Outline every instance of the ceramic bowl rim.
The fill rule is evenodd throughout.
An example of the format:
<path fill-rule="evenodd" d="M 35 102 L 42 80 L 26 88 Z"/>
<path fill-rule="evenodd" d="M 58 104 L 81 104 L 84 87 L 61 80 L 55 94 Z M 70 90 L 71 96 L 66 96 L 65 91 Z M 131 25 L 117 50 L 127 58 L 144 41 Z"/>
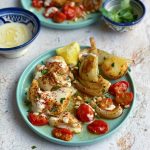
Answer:
<path fill-rule="evenodd" d="M 120 23 L 113 21 L 107 17 L 103 15 L 101 15 L 105 18 L 104 19 L 113 24 L 119 26 L 130 26 L 134 25 L 138 23 L 142 20 L 145 15 L 146 11 L 146 7 L 145 7 L 144 3 L 139 0 L 133 0 L 131 1 L 136 2 L 140 4 L 143 10 L 143 12 L 139 19 L 136 20 L 136 21 L 124 23 Z M 112 0 L 107 0 L 103 3 L 102 7 L 105 8 L 105 6 Z"/>
<path fill-rule="evenodd" d="M 36 32 L 31 39 L 26 42 L 25 43 L 15 47 L 7 48 L 0 48 L 0 51 L 6 51 L 17 50 L 24 47 L 28 45 L 38 36 L 40 30 L 41 24 L 40 26 L 40 22 L 37 16 L 31 12 L 22 8 L 14 7 L 7 7 L 9 8 L 4 8 L 0 9 L 0 13 L 12 12 L 15 11 L 13 12 L 19 11 L 20 13 L 24 13 L 24 15 L 28 14 L 28 15 L 33 17 L 37 23 L 37 31 Z"/>

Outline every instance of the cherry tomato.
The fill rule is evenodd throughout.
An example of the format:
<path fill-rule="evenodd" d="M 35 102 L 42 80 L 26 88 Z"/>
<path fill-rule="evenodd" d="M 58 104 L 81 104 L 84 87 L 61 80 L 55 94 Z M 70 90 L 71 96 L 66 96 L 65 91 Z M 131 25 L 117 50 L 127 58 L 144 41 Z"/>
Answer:
<path fill-rule="evenodd" d="M 109 91 L 111 94 L 115 96 L 117 93 L 121 93 L 127 91 L 128 87 L 129 87 L 129 83 L 126 81 L 120 81 L 116 83 L 115 83 L 110 86 Z"/>
<path fill-rule="evenodd" d="M 131 92 L 124 92 L 122 93 L 117 93 L 115 99 L 116 103 L 121 104 L 119 105 L 125 106 L 130 105 L 133 99 L 133 93 Z"/>
<path fill-rule="evenodd" d="M 71 20 L 75 18 L 76 16 L 76 11 L 75 7 L 73 7 L 69 5 L 65 5 L 62 9 L 62 12 L 66 15 L 66 19 L 69 20 Z"/>
<path fill-rule="evenodd" d="M 59 11 L 58 11 L 54 14 L 53 18 L 54 22 L 61 23 L 65 21 L 66 19 L 66 15 L 63 13 Z"/>
<path fill-rule="evenodd" d="M 38 126 L 42 126 L 48 124 L 48 119 L 45 117 L 41 115 L 37 115 L 33 113 L 29 113 L 28 116 L 29 121 L 34 125 Z"/>
<path fill-rule="evenodd" d="M 105 109 L 109 107 L 111 106 L 109 105 L 113 105 L 113 100 L 110 98 L 105 98 L 103 99 L 102 99 L 99 105 L 101 108 Z"/>
<path fill-rule="evenodd" d="M 57 138 L 65 141 L 69 141 L 73 138 L 73 134 L 69 129 L 63 128 L 54 128 L 52 131 L 52 135 Z"/>
<path fill-rule="evenodd" d="M 58 10 L 57 8 L 53 7 L 47 7 L 45 10 L 44 14 L 43 15 L 47 18 L 53 18 L 55 14 Z"/>
<path fill-rule="evenodd" d="M 81 7 L 77 6 L 75 8 L 76 13 L 76 17 L 81 17 L 83 14 L 83 9 Z"/>
<path fill-rule="evenodd" d="M 105 134 L 109 129 L 109 127 L 107 123 L 102 120 L 96 120 L 92 122 L 92 123 L 87 126 L 88 130 L 92 133 L 97 134 Z"/>
<path fill-rule="evenodd" d="M 39 9 L 42 8 L 44 3 L 43 4 L 43 0 L 32 0 L 32 6 Z"/>
<path fill-rule="evenodd" d="M 85 122 L 89 122 L 93 120 L 94 118 L 94 112 L 91 106 L 87 104 L 81 104 L 77 110 L 76 115 L 77 113 L 77 117 L 80 121 Z"/>
<path fill-rule="evenodd" d="M 52 2 L 44 4 L 44 5 L 46 8 L 55 7 L 56 5 L 56 3 L 52 1 Z"/>

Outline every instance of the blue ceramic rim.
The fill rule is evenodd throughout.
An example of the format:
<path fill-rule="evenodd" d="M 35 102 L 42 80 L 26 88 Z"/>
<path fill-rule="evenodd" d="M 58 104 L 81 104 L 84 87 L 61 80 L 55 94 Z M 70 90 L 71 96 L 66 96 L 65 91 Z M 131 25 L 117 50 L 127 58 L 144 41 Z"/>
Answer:
<path fill-rule="evenodd" d="M 16 50 L 24 47 L 28 45 L 38 36 L 40 29 L 40 22 L 37 16 L 31 12 L 27 10 L 21 8 L 15 7 L 8 7 L 10 8 L 6 8 L 0 9 L 0 13 L 7 12 L 12 12 L 10 13 L 14 12 L 18 12 L 16 11 L 23 13 L 21 12 L 26 13 L 24 15 L 28 14 L 28 15 L 33 17 L 35 20 L 37 24 L 37 31 L 31 39 L 23 44 L 15 47 L 7 48 L 0 48 L 0 51 L 5 51 Z"/>
<path fill-rule="evenodd" d="M 134 1 L 140 4 L 143 10 L 143 14 L 141 16 L 138 20 L 132 22 L 122 23 L 118 23 L 113 21 L 107 17 L 103 15 L 102 15 L 106 21 L 107 20 L 109 22 L 110 22 L 115 25 L 120 26 L 130 26 L 134 25 L 138 23 L 142 20 L 145 15 L 146 11 L 146 7 L 145 7 L 144 3 L 139 0 L 131 0 Z M 103 3 L 102 7 L 105 8 L 105 6 L 108 5 L 106 4 L 112 0 L 107 0 Z"/>
<path fill-rule="evenodd" d="M 54 143 L 67 146 L 83 146 L 93 144 L 99 142 L 104 139 L 108 137 L 113 134 L 116 130 L 120 128 L 130 115 L 132 111 L 135 104 L 136 96 L 136 90 L 134 84 L 134 82 L 128 70 L 127 75 L 128 76 L 132 86 L 133 90 L 134 97 L 128 113 L 121 123 L 111 131 L 101 136 L 91 140 L 82 141 L 78 142 L 74 142 L 70 141 L 68 142 L 61 140 L 58 139 L 50 136 L 48 137 L 41 132 L 37 131 L 35 127 L 35 126 L 32 125 L 27 118 L 27 115 L 25 118 L 20 108 L 19 100 L 20 102 L 19 94 L 20 86 L 21 86 L 24 79 L 25 74 L 27 74 L 29 70 L 30 72 L 30 67 L 36 63 L 36 62 L 47 54 L 50 53 L 55 54 L 55 50 L 58 48 L 54 48 L 56 49 L 49 50 L 45 52 L 41 55 L 33 60 L 25 69 L 19 79 L 16 91 L 16 98 L 17 102 L 16 102 L 20 113 L 23 119 L 32 131 L 33 131 L 41 137 L 42 137 L 47 140 Z M 79 46 L 82 48 L 87 48 L 90 46 Z"/>

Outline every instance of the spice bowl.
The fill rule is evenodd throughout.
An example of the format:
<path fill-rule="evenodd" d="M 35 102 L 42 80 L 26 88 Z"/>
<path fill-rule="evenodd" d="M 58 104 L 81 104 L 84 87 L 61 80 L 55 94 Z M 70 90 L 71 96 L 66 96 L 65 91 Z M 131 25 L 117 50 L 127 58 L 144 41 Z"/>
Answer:
<path fill-rule="evenodd" d="M 122 23 L 116 22 L 112 20 L 106 16 L 103 15 L 103 19 L 108 26 L 109 27 L 115 31 L 122 32 L 124 32 L 132 30 L 141 22 L 144 17 L 146 11 L 145 6 L 140 0 L 131 0 L 131 6 L 133 9 L 134 14 L 138 15 L 137 16 L 136 20 L 132 21 L 133 22 L 128 22 Z M 108 11 L 116 10 L 120 8 L 121 6 L 121 0 L 106 0 L 103 4 L 102 8 L 106 9 Z"/>

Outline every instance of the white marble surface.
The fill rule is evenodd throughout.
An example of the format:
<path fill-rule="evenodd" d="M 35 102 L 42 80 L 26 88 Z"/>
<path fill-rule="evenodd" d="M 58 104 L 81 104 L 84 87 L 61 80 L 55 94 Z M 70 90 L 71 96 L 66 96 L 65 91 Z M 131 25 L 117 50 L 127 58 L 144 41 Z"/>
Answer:
<path fill-rule="evenodd" d="M 17 59 L 8 59 L 0 56 L 0 150 L 30 150 L 32 146 L 36 146 L 37 150 L 83 150 L 142 150 L 150 150 L 150 23 L 148 14 L 150 13 L 150 0 L 143 0 L 146 5 L 147 9 L 147 13 L 143 21 L 136 30 L 126 33 L 117 33 L 110 30 L 101 22 L 85 28 L 77 30 L 64 31 L 58 30 L 54 30 L 42 27 L 38 38 L 34 41 L 29 50 L 29 53 L 22 57 Z M 132 75 L 134 79 L 136 87 L 137 92 L 136 97 L 137 95 L 136 103 L 133 111 L 131 115 L 123 125 L 116 133 L 105 139 L 96 144 L 88 146 L 80 147 L 67 147 L 53 144 L 38 136 L 30 130 L 23 120 L 18 111 L 16 104 L 16 98 L 15 93 L 18 79 L 25 68 L 32 60 L 41 54 L 45 51 L 59 46 L 67 44 L 73 41 L 78 41 L 80 44 L 85 45 L 89 44 L 89 40 L 88 40 L 90 36 L 94 36 L 97 42 L 97 47 L 101 48 L 120 55 L 131 58 L 134 58 L 136 63 L 132 67 Z M 19 0 L 0 0 L 0 8 L 14 6 L 20 6 Z"/>

